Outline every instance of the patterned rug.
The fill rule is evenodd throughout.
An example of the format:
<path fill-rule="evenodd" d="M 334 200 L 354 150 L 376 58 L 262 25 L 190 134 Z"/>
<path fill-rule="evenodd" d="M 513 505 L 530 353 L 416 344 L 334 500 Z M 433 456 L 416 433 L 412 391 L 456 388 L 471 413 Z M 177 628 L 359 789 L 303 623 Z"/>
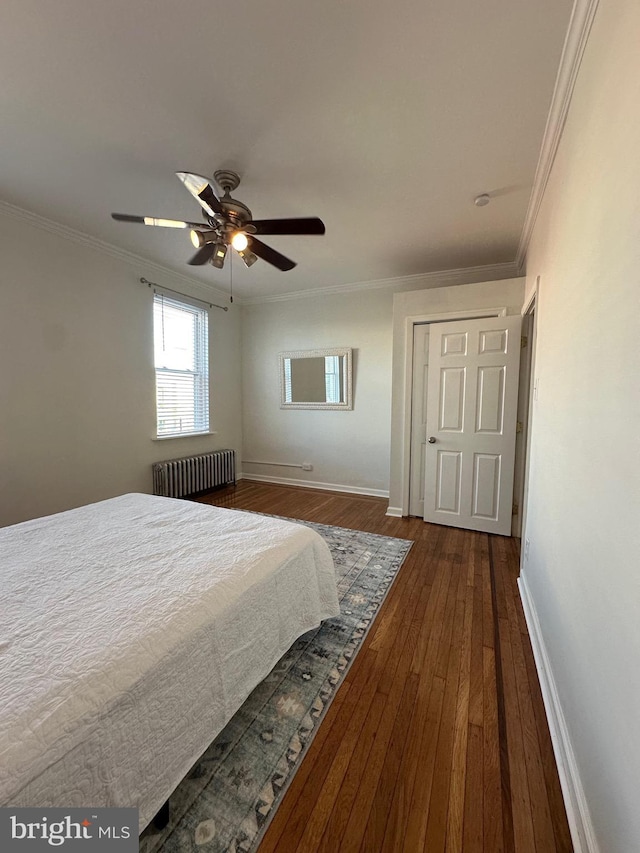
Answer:
<path fill-rule="evenodd" d="M 161 833 L 149 827 L 140 838 L 140 853 L 185 853 L 190 850 L 217 853 L 248 853 L 255 850 L 337 690 L 366 635 L 412 543 L 404 540 L 302 521 L 319 532 L 330 546 L 336 568 L 341 614 L 301 637 L 254 691 L 170 797 L 171 821 Z"/>

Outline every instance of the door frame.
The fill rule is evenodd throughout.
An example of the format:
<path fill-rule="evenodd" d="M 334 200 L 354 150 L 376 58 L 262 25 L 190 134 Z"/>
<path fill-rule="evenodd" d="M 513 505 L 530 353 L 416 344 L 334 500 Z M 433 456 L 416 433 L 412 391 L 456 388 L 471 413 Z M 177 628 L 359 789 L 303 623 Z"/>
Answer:
<path fill-rule="evenodd" d="M 528 371 L 527 407 L 526 416 L 523 459 L 522 494 L 518 496 L 520 503 L 520 521 L 521 555 L 520 569 L 521 573 L 528 555 L 527 536 L 526 536 L 530 466 L 531 438 L 533 423 L 535 392 L 535 372 L 537 329 L 537 320 L 539 297 L 540 276 L 538 274 L 534 288 L 522 309 L 522 317 L 532 317 L 529 332 L 531 338 Z"/>
<path fill-rule="evenodd" d="M 420 324 L 429 324 L 456 321 L 466 319 L 480 319 L 488 317 L 503 317 L 508 315 L 507 307 L 460 310 L 430 314 L 411 315 L 405 318 L 405 336 L 403 383 L 403 397 L 404 401 L 401 424 L 402 442 L 402 465 L 401 469 L 402 487 L 402 500 L 401 515 L 406 517 L 409 513 L 410 470 L 411 446 L 411 419 L 413 374 L 414 326 Z"/>

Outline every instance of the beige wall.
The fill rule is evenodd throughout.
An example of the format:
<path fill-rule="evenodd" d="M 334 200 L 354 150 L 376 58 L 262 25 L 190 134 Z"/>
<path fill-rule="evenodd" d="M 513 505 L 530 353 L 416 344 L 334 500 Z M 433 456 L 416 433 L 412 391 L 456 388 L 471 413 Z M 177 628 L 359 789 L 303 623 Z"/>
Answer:
<path fill-rule="evenodd" d="M 640 766 L 640 407 L 638 318 L 640 313 L 640 4 L 637 0 L 615 0 L 600 3 L 581 67 L 564 132 L 527 256 L 527 290 L 531 292 L 539 275 L 536 368 L 539 395 L 532 412 L 531 458 L 525 536 L 531 543 L 522 571 L 539 623 L 586 806 L 585 814 L 601 853 L 629 853 L 640 850 L 640 810 L 637 803 Z"/>
<path fill-rule="evenodd" d="M 281 300 L 243 306 L 243 388 L 244 460 L 285 464 L 272 465 L 242 464 L 245 474 L 353 489 L 387 495 L 389 470 L 392 292 L 380 290 L 365 294 L 361 292 Z M 353 347 L 354 405 L 353 411 L 280 410 L 279 351 L 336 347 Z M 313 471 L 290 468 L 287 464 L 299 465 L 304 462 L 312 463 Z"/>
<path fill-rule="evenodd" d="M 524 279 L 511 279 L 441 288 L 433 278 L 428 289 L 407 291 L 384 289 L 269 301 L 243 306 L 243 406 L 244 474 L 359 491 L 388 496 L 390 484 L 394 496 L 402 490 L 398 410 L 402 400 L 399 390 L 403 380 L 403 340 L 405 314 L 468 308 L 506 306 L 511 313 L 519 313 L 522 303 Z M 313 411 L 285 410 L 279 409 L 278 353 L 282 350 L 352 347 L 354 364 L 354 411 Z M 311 462 L 314 471 L 286 467 Z M 247 464 L 255 461 L 287 464 L 267 465 Z"/>
<path fill-rule="evenodd" d="M 154 441 L 155 421 L 151 291 L 137 281 L 143 275 L 162 285 L 203 297 L 203 289 L 149 269 L 142 261 L 139 266 L 5 215 L 0 215 L 0 526 L 132 491 L 152 491 L 151 465 L 154 461 L 227 446 L 241 449 L 240 395 L 241 391 L 239 310 L 211 310 L 211 378 L 212 426 L 219 434 L 197 438 Z"/>

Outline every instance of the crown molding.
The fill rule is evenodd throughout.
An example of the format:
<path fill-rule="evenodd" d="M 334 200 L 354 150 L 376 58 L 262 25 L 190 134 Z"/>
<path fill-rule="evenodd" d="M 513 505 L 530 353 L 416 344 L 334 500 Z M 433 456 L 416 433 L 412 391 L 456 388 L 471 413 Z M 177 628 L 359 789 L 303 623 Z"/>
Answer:
<path fill-rule="evenodd" d="M 425 289 L 436 286 L 447 286 L 519 277 L 518 267 L 514 261 L 495 264 L 453 269 L 367 281 L 356 282 L 320 288 L 316 288 L 279 294 L 253 297 L 245 297 L 241 300 L 243 305 L 257 304 L 348 293 L 366 290 L 393 289 Z"/>
<path fill-rule="evenodd" d="M 172 281 L 177 281 L 199 289 L 209 297 L 224 299 L 228 298 L 229 293 L 209 285 L 202 281 L 178 272 L 157 262 L 105 242 L 97 238 L 4 201 L 0 200 L 0 214 L 24 222 L 75 243 L 100 252 L 135 267 L 144 267 L 145 271 L 150 271 L 171 277 Z M 234 302 L 241 303 L 241 299 L 234 297 Z"/>
<path fill-rule="evenodd" d="M 561 57 L 544 134 L 530 198 L 515 262 L 519 271 L 524 269 L 527 251 L 561 139 L 585 48 L 588 40 L 592 24 L 599 4 L 599 0 L 575 0 L 570 19 Z"/>
<path fill-rule="evenodd" d="M 348 283 L 321 288 L 316 288 L 280 294 L 241 298 L 234 295 L 234 304 L 245 305 L 348 293 L 384 289 L 424 289 L 437 286 L 448 286 L 519 277 L 519 267 L 514 261 L 495 264 L 452 269 L 381 279 Z M 208 297 L 227 299 L 229 293 L 192 277 L 187 276 L 157 262 L 118 247 L 70 227 L 4 201 L 0 200 L 0 214 L 24 222 L 75 243 L 102 253 L 135 267 L 169 276 L 173 280 L 197 288 Z"/>

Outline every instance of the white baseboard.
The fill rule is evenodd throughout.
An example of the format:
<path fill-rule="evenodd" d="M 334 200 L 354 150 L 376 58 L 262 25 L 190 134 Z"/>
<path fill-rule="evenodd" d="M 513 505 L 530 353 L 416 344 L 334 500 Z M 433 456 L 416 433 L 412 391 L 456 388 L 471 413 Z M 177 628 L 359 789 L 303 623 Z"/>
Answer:
<path fill-rule="evenodd" d="M 346 485 L 295 479 L 249 473 L 242 473 L 237 476 L 238 480 L 242 479 L 270 483 L 295 486 L 312 489 L 319 489 L 336 492 L 370 496 L 385 498 L 389 498 L 389 492 L 385 490 L 377 490 Z"/>
<path fill-rule="evenodd" d="M 530 594 L 525 575 L 521 574 L 518 583 L 521 598 L 532 645 L 561 785 L 575 853 L 600 853 L 585 796 L 567 726 L 533 600 Z"/>
<path fill-rule="evenodd" d="M 400 507 L 393 507 L 389 506 L 385 514 L 387 516 L 399 518 L 403 517 L 402 508 Z"/>

